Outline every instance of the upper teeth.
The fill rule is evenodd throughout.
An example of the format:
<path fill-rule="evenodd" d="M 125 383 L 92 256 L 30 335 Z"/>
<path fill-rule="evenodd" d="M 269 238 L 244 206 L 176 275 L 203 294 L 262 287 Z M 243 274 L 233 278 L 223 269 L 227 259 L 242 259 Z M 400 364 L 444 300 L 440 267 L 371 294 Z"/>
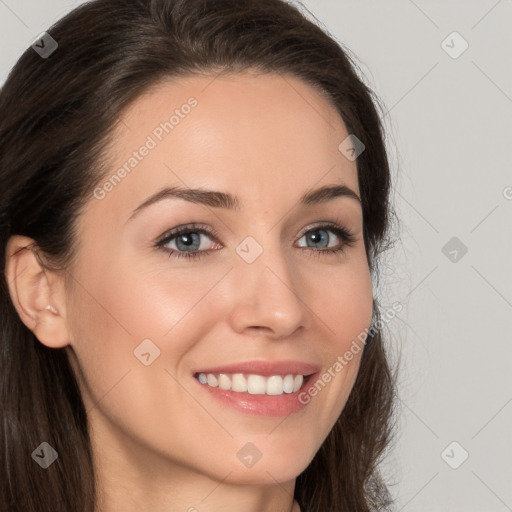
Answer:
<path fill-rule="evenodd" d="M 304 375 L 295 375 L 289 374 L 285 376 L 275 375 L 266 377 L 261 375 L 236 373 L 234 374 L 211 374 L 199 373 L 198 379 L 201 383 L 206 384 L 212 387 L 218 387 L 223 390 L 229 390 L 237 392 L 246 392 L 253 394 L 281 395 L 284 393 L 290 393 L 297 392 L 303 384 Z"/>

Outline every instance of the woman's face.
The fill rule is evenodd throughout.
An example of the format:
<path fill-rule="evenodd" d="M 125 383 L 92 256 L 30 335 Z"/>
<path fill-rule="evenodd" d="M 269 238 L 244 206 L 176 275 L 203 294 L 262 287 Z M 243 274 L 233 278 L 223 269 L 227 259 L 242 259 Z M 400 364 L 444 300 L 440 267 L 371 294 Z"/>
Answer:
<path fill-rule="evenodd" d="M 122 116 L 108 156 L 112 162 L 109 173 L 100 181 L 77 223 L 77 257 L 72 267 L 66 312 L 72 359 L 80 383 L 98 456 L 106 464 L 116 464 L 155 479 L 192 471 L 214 479 L 240 483 L 270 483 L 290 481 L 306 468 L 342 411 L 355 380 L 362 354 L 353 345 L 372 319 L 372 287 L 363 239 L 362 206 L 346 189 L 359 196 L 356 162 L 338 149 L 349 134 L 336 110 L 317 92 L 298 79 L 286 76 L 243 73 L 227 77 L 197 76 L 164 82 L 136 100 Z M 313 192 L 324 187 L 340 187 L 337 194 Z M 350 233 L 352 243 L 337 227 Z M 296 392 L 303 375 L 309 376 Z"/>

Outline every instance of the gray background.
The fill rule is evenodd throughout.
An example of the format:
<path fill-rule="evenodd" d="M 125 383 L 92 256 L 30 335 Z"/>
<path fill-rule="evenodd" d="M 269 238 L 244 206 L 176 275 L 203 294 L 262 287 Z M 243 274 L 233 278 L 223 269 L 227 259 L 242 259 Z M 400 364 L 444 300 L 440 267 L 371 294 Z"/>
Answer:
<path fill-rule="evenodd" d="M 400 511 L 500 512 L 512 509 L 512 341 L 510 333 L 512 313 L 512 275 L 509 256 L 512 246 L 512 0 L 447 1 L 419 0 L 304 0 L 304 4 L 321 25 L 354 53 L 366 80 L 383 101 L 394 183 L 394 204 L 400 220 L 400 239 L 384 260 L 382 279 L 377 290 L 383 310 L 397 300 L 405 309 L 385 327 L 393 358 L 401 353 L 399 437 L 383 465 Z M 40 33 L 81 1 L 0 0 L 0 82 L 4 81 L 11 66 Z M 466 40 L 469 47 L 459 56 Z"/>

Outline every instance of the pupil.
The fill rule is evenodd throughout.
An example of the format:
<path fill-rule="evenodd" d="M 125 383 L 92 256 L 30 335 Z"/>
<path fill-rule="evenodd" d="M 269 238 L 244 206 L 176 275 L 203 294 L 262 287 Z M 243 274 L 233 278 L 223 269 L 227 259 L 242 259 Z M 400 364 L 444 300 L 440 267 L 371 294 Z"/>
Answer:
<path fill-rule="evenodd" d="M 318 230 L 313 232 L 312 232 L 310 236 L 311 240 L 314 244 L 317 244 L 321 242 L 323 238 L 324 242 L 325 240 L 326 236 L 318 233 L 324 233 L 326 232 L 322 230 Z"/>
<path fill-rule="evenodd" d="M 179 249 L 183 249 L 190 248 L 193 244 L 197 242 L 198 236 L 199 235 L 191 233 L 187 233 L 179 236 L 177 240 L 177 246 Z"/>
<path fill-rule="evenodd" d="M 193 242 L 192 238 L 188 235 L 182 235 L 182 241 L 184 241 L 185 245 L 189 245 Z"/>

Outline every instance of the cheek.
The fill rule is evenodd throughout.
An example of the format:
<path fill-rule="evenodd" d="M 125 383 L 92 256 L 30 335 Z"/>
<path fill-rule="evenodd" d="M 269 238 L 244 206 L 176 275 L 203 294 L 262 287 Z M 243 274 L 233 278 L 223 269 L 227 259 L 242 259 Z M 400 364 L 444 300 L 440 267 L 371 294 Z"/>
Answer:
<path fill-rule="evenodd" d="M 371 323 L 373 307 L 373 292 L 371 278 L 366 259 L 364 257 L 355 259 L 351 264 L 334 271 L 320 281 L 317 277 L 317 284 L 323 283 L 321 287 L 317 285 L 315 294 L 311 296 L 311 307 L 315 309 L 315 313 L 324 324 L 328 333 L 327 340 L 327 349 L 330 354 L 334 350 L 339 351 L 343 350 L 367 328 Z"/>
<path fill-rule="evenodd" d="M 77 273 L 78 279 L 86 285 L 78 288 L 73 298 L 72 322 L 74 329 L 80 332 L 76 340 L 87 339 L 87 349 L 93 347 L 102 352 L 131 352 L 145 339 L 151 339 L 157 344 L 173 337 L 173 333 L 180 328 L 182 323 L 195 314 L 196 306 L 205 296 L 205 292 L 214 284 L 214 278 L 209 279 L 207 274 L 194 273 L 176 269 L 169 269 L 159 272 L 120 261 L 117 265 L 107 268 L 94 267 L 94 271 Z"/>
<path fill-rule="evenodd" d="M 110 412 L 114 414 L 123 407 L 127 406 L 126 413 L 137 404 L 151 405 L 146 397 L 158 397 L 160 390 L 172 388 L 172 380 L 167 371 L 176 376 L 182 357 L 199 341 L 207 336 L 211 319 L 216 315 L 207 293 L 219 278 L 215 275 L 169 268 L 149 270 L 133 262 L 117 258 L 115 266 L 102 263 L 110 260 L 100 257 L 85 259 L 92 264 L 75 270 L 76 283 L 84 283 L 75 287 L 68 311 L 68 325 L 71 335 L 73 349 L 76 354 L 84 379 L 85 399 L 94 402 L 111 403 L 101 399 L 108 394 L 117 397 Z M 161 404 L 156 403 L 153 410 L 157 410 Z"/>
<path fill-rule="evenodd" d="M 323 353 L 323 371 L 315 382 L 311 382 L 302 398 L 316 408 L 316 416 L 319 420 L 319 424 L 323 424 L 328 432 L 343 409 L 355 382 L 364 348 L 364 342 L 367 331 L 371 323 L 373 308 L 373 292 L 371 278 L 366 260 L 363 256 L 362 258 L 354 260 L 352 264 L 337 270 L 321 282 L 327 283 L 323 290 L 317 287 L 316 295 L 311 295 L 311 306 L 319 320 L 318 325 L 325 326 L 321 349 Z"/>

